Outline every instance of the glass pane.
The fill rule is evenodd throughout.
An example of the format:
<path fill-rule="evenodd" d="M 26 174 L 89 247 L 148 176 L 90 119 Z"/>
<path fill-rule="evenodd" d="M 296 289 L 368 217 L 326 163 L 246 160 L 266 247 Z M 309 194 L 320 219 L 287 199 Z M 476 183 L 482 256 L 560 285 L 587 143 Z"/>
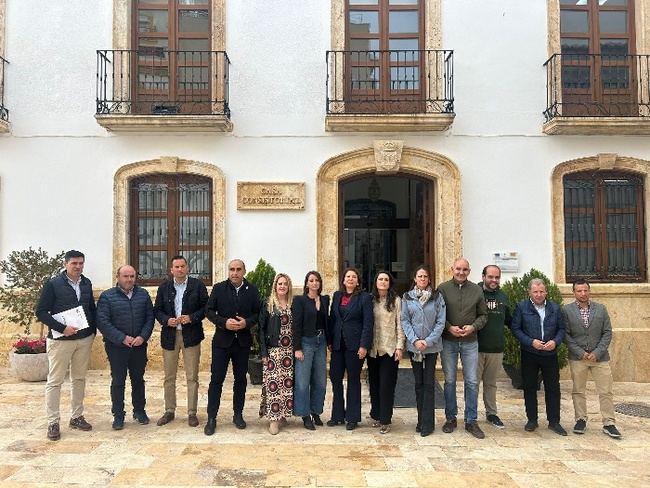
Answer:
<path fill-rule="evenodd" d="M 351 87 L 355 90 L 375 90 L 379 88 L 379 83 L 380 69 L 377 67 L 351 67 Z"/>
<path fill-rule="evenodd" d="M 588 32 L 588 13 L 584 11 L 575 11 L 561 10 L 561 33 L 569 32 L 584 33 Z"/>
<path fill-rule="evenodd" d="M 376 5 L 378 4 L 378 0 L 349 0 L 349 5 Z"/>
<path fill-rule="evenodd" d="M 627 5 L 627 0 L 599 0 L 599 5 L 614 6 L 622 6 Z"/>
<path fill-rule="evenodd" d="M 138 207 L 140 211 L 167 211 L 167 185 L 163 183 L 143 183 L 138 185 L 137 189 L 138 191 Z"/>
<path fill-rule="evenodd" d="M 563 5 L 576 5 L 580 6 L 583 5 L 587 5 L 587 1 L 589 0 L 560 0 L 560 4 Z"/>
<path fill-rule="evenodd" d="M 567 180 L 564 181 L 564 208 L 588 208 L 590 209 L 594 207 L 595 187 L 594 183 L 591 181 L 579 180 Z"/>
<path fill-rule="evenodd" d="M 177 0 L 178 5 L 207 5 L 209 2 L 209 0 Z"/>
<path fill-rule="evenodd" d="M 166 5 L 169 3 L 169 0 L 139 0 L 138 4 L 140 5 L 147 4 Z"/>
<path fill-rule="evenodd" d="M 389 4 L 392 5 L 416 5 L 418 4 L 418 0 L 389 0 Z"/>
<path fill-rule="evenodd" d="M 595 247 L 568 247 L 568 244 L 565 251 L 566 253 L 566 261 L 567 275 L 572 276 L 588 276 L 596 274 L 595 265 L 595 255 L 596 257 Z"/>
<path fill-rule="evenodd" d="M 209 16 L 207 10 L 180 10 L 178 13 L 179 16 L 178 21 L 178 28 L 179 32 L 196 32 L 205 33 L 209 32 Z"/>
<path fill-rule="evenodd" d="M 393 51 L 398 50 L 403 52 L 391 53 L 390 57 L 391 61 L 411 61 L 409 62 L 417 61 L 419 57 L 418 49 L 419 45 L 419 39 L 389 39 L 389 50 Z"/>
<path fill-rule="evenodd" d="M 599 14 L 599 26 L 601 34 L 606 33 L 627 33 L 627 12 L 621 11 L 601 11 Z"/>
<path fill-rule="evenodd" d="M 355 51 L 368 51 L 379 50 L 379 39 L 350 39 L 350 50 Z"/>
<path fill-rule="evenodd" d="M 608 265 L 607 270 L 609 275 L 620 276 L 638 276 L 639 274 L 637 254 L 636 248 L 632 248 L 610 247 L 608 250 Z"/>
<path fill-rule="evenodd" d="M 167 217 L 146 217 L 138 219 L 138 241 L 140 246 L 153 246 L 166 245 L 167 243 L 168 232 Z"/>
<path fill-rule="evenodd" d="M 565 213 L 565 240 L 567 244 L 590 242 L 594 241 L 595 235 L 595 231 L 594 218 L 593 214 Z"/>
<path fill-rule="evenodd" d="M 570 66 L 562 66 L 562 87 L 568 89 L 589 89 L 591 85 L 590 78 L 590 67 Z"/>
<path fill-rule="evenodd" d="M 414 90 L 419 89 L 419 67 L 415 66 L 408 66 L 404 67 L 391 67 L 391 90 Z"/>
<path fill-rule="evenodd" d="M 624 39 L 601 39 L 600 44 L 601 54 L 609 56 L 624 56 L 629 53 L 628 48 L 628 40 Z"/>
<path fill-rule="evenodd" d="M 210 279 L 209 251 L 205 250 L 183 250 L 183 254 L 186 258 L 188 262 L 189 275 L 196 278 L 203 279 Z"/>
<path fill-rule="evenodd" d="M 141 38 L 137 41 L 139 42 L 138 53 L 138 60 L 148 62 L 154 64 L 153 62 L 156 61 L 166 60 L 168 57 L 167 51 L 168 47 L 168 40 L 159 38 Z"/>
<path fill-rule="evenodd" d="M 165 66 L 157 66 L 153 67 L 149 66 L 138 66 L 138 83 L 140 88 L 146 90 L 167 90 L 169 86 L 169 69 Z"/>
<path fill-rule="evenodd" d="M 201 245 L 208 245 L 210 242 L 210 218 L 206 216 L 199 217 L 187 216 L 185 217 L 180 217 L 179 241 L 179 245 L 183 246 L 186 245 L 192 246 Z"/>
<path fill-rule="evenodd" d="M 179 50 L 184 51 L 210 51 L 210 44 L 208 39 L 178 39 L 178 46 Z"/>
<path fill-rule="evenodd" d="M 349 33 L 379 33 L 379 13 L 370 11 L 349 11 Z"/>
<path fill-rule="evenodd" d="M 168 33 L 168 15 L 167 10 L 138 10 L 138 32 L 143 33 L 153 32 L 158 33 Z"/>
<path fill-rule="evenodd" d="M 184 183 L 179 185 L 180 195 L 180 212 L 199 211 L 205 211 L 209 210 L 210 185 L 207 183 Z"/>
<path fill-rule="evenodd" d="M 418 16 L 418 11 L 393 11 L 389 13 L 389 33 L 419 33 Z"/>
<path fill-rule="evenodd" d="M 182 67 L 178 69 L 178 89 L 186 91 L 192 91 L 207 90 L 208 86 L 209 76 L 207 67 L 202 68 L 198 67 Z"/>
<path fill-rule="evenodd" d="M 587 39 L 561 38 L 561 54 L 589 54 L 589 40 Z"/>
<path fill-rule="evenodd" d="M 138 254 L 138 270 L 139 278 L 146 280 L 161 280 L 167 278 L 167 251 L 157 250 L 155 251 L 140 251 Z"/>
<path fill-rule="evenodd" d="M 601 68 L 602 87 L 609 90 L 616 89 L 627 89 L 629 86 L 629 68 L 626 66 L 609 66 Z"/>

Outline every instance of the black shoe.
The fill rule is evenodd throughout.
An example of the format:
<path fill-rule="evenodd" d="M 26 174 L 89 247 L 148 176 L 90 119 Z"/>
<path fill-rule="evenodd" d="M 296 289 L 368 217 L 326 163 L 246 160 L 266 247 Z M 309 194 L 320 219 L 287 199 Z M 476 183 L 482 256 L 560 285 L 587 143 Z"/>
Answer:
<path fill-rule="evenodd" d="M 611 424 L 609 425 L 603 426 L 603 432 L 613 438 L 617 439 L 622 437 L 622 435 L 615 426 L 615 425 Z"/>
<path fill-rule="evenodd" d="M 348 422 L 346 425 L 346 430 L 351 431 L 356 429 L 357 427 L 357 422 Z"/>
<path fill-rule="evenodd" d="M 76 418 L 70 419 L 69 424 L 69 425 L 72 429 L 76 429 L 84 431 L 90 431 L 92 430 L 92 426 L 85 419 L 83 415 L 80 416 Z"/>
<path fill-rule="evenodd" d="M 158 420 L 157 422 L 157 426 L 161 426 L 165 425 L 173 420 L 174 420 L 175 416 L 174 412 L 165 412 Z"/>
<path fill-rule="evenodd" d="M 112 425 L 112 429 L 115 430 L 122 430 L 124 427 L 124 422 L 125 416 L 123 412 L 122 414 L 120 414 L 114 415 L 114 419 Z"/>
<path fill-rule="evenodd" d="M 319 415 L 317 414 L 313 414 L 311 415 L 313 423 L 313 424 L 317 426 L 323 426 L 323 423 Z"/>
<path fill-rule="evenodd" d="M 422 429 L 420 432 L 420 436 L 422 437 L 426 437 L 432 434 L 433 432 L 433 430 L 427 429 Z"/>
<path fill-rule="evenodd" d="M 344 425 L 342 424 L 346 423 L 342 420 L 337 420 L 331 419 L 327 421 L 326 424 L 328 427 L 332 427 L 340 425 Z"/>
<path fill-rule="evenodd" d="M 216 417 L 209 417 L 206 424 L 204 428 L 204 434 L 208 436 L 210 436 L 214 434 L 216 429 Z"/>
<path fill-rule="evenodd" d="M 531 432 L 535 431 L 538 427 L 538 422 L 533 420 L 528 420 L 524 428 L 526 432 Z"/>
<path fill-rule="evenodd" d="M 47 434 L 47 438 L 52 441 L 56 441 L 60 439 L 60 426 L 58 422 L 53 423 L 48 425 Z"/>
<path fill-rule="evenodd" d="M 457 421 L 456 417 L 451 419 L 447 419 L 445 423 L 442 428 L 443 432 L 446 433 L 452 433 L 457 427 Z"/>
<path fill-rule="evenodd" d="M 417 423 L 415 430 L 416 433 L 420 433 L 421 431 L 421 426 L 418 424 Z"/>
<path fill-rule="evenodd" d="M 149 424 L 150 420 L 145 411 L 143 410 L 144 411 L 137 412 L 133 411 L 133 417 L 138 423 L 142 425 L 146 425 Z"/>
<path fill-rule="evenodd" d="M 501 420 L 497 415 L 494 415 L 490 414 L 492 415 L 487 415 L 486 419 L 489 424 L 499 429 L 503 429 L 506 427 L 505 426 Z"/>
<path fill-rule="evenodd" d="M 313 422 L 311 416 L 303 416 L 302 418 L 304 426 L 305 429 L 310 430 L 316 430 Z"/>
<path fill-rule="evenodd" d="M 576 423 L 573 429 L 573 433 L 578 434 L 584 434 L 586 430 L 586 421 L 583 419 L 579 419 Z"/>
<path fill-rule="evenodd" d="M 565 429 L 561 426 L 559 422 L 554 422 L 556 423 L 549 423 L 548 428 L 557 434 L 562 436 L 566 436 L 568 435 Z"/>
<path fill-rule="evenodd" d="M 243 418 L 242 414 L 240 412 L 239 414 L 235 414 L 233 417 L 233 423 L 237 428 L 241 430 L 246 428 L 247 425 Z"/>

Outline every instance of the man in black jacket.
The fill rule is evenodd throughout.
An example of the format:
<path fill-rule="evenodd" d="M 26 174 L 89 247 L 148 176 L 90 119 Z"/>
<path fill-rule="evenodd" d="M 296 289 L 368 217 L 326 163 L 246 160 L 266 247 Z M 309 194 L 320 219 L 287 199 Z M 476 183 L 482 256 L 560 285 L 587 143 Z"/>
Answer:
<path fill-rule="evenodd" d="M 258 322 L 260 300 L 257 288 L 243 279 L 246 271 L 244 262 L 238 258 L 229 263 L 228 268 L 229 279 L 219 283 L 213 287 L 206 308 L 206 317 L 216 325 L 212 343 L 211 378 L 208 391 L 208 420 L 203 430 L 206 435 L 214 434 L 216 427 L 216 417 L 218 413 L 223 384 L 230 360 L 232 361 L 234 381 L 233 388 L 233 422 L 237 428 L 242 429 L 247 427 L 242 415 L 247 384 L 246 377 L 248 358 L 252 340 L 250 329 Z"/>
<path fill-rule="evenodd" d="M 188 276 L 188 263 L 184 256 L 178 255 L 171 259 L 171 272 L 173 279 L 166 280 L 159 286 L 154 306 L 154 314 L 161 326 L 161 341 L 164 369 L 164 390 L 165 412 L 157 422 L 158 427 L 164 425 L 174 419 L 176 406 L 176 383 L 179 355 L 182 349 L 187 386 L 188 424 L 193 427 L 200 425 L 197 416 L 198 392 L 198 378 L 201 348 L 200 344 L 204 337 L 202 321 L 205 316 L 205 308 L 208 298 L 206 286 L 198 279 Z"/>
<path fill-rule="evenodd" d="M 66 374 L 70 370 L 71 390 L 71 418 L 69 424 L 71 428 L 89 432 L 93 428 L 83 417 L 86 376 L 93 342 L 96 332 L 95 320 L 96 310 L 91 281 L 82 275 L 85 259 L 84 253 L 72 250 L 65 253 L 64 258 L 65 271 L 48 281 L 43 288 L 36 309 L 37 319 L 49 327 L 47 350 L 49 367 L 46 389 L 46 407 L 48 419 L 47 439 L 55 441 L 60 439 L 60 390 Z M 61 323 L 51 315 L 79 307 L 83 308 L 88 324 L 87 328 L 79 329 L 73 325 Z"/>

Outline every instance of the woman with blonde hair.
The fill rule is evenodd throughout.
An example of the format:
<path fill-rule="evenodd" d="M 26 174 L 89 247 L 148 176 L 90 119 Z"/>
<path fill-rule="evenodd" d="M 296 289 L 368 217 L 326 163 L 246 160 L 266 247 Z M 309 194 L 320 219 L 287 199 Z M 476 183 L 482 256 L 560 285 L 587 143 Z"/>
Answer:
<path fill-rule="evenodd" d="M 259 329 L 259 338 L 263 367 L 263 384 L 260 411 L 260 416 L 266 416 L 269 421 L 269 431 L 273 436 L 279 432 L 280 426 L 288 418 L 292 416 L 293 406 L 294 357 L 292 331 L 292 286 L 290 277 L 282 272 L 275 276 L 271 293 L 266 305 L 260 310 Z"/>

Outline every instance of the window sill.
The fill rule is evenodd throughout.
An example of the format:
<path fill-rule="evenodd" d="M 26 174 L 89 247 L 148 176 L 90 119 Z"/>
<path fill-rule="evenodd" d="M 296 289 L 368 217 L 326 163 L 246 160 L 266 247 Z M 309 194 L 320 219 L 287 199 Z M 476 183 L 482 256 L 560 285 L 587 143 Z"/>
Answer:
<path fill-rule="evenodd" d="M 327 114 L 325 121 L 325 129 L 329 132 L 410 132 L 433 131 L 439 132 L 448 130 L 451 126 L 455 117 L 455 113 L 445 114 L 434 114 Z"/>
<path fill-rule="evenodd" d="M 10 125 L 8 121 L 0 120 L 0 134 L 5 133 L 9 133 L 10 131 Z"/>
<path fill-rule="evenodd" d="M 650 117 L 563 117 L 555 117 L 543 125 L 543 132 L 548 135 L 650 135 Z"/>
<path fill-rule="evenodd" d="M 590 288 L 593 296 L 601 297 L 608 296 L 606 297 L 627 296 L 634 295 L 647 297 L 650 293 L 650 283 L 598 283 L 590 282 Z M 573 298 L 572 284 L 557 284 L 562 296 L 569 300 L 565 303 L 570 303 Z"/>
<path fill-rule="evenodd" d="M 109 131 L 120 132 L 232 132 L 233 124 L 226 115 L 132 115 L 95 115 L 96 122 Z"/>

